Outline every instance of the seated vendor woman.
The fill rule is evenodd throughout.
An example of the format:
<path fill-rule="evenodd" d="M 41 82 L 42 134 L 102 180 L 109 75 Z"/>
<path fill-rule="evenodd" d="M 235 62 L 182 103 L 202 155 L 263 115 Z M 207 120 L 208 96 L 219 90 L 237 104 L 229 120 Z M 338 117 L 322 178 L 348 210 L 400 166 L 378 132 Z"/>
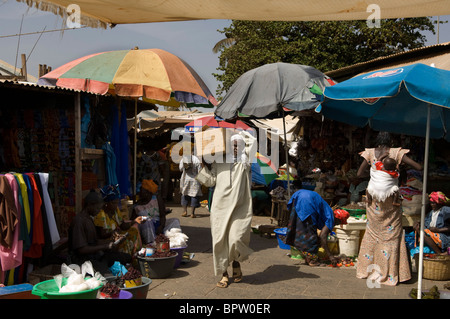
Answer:
<path fill-rule="evenodd" d="M 290 212 L 289 223 L 287 227 L 287 231 L 285 243 L 297 248 L 309 266 L 316 266 L 320 265 L 318 254 L 319 247 L 322 247 L 330 260 L 336 259 L 331 253 L 327 243 L 327 237 L 336 224 L 346 224 L 349 216 L 348 212 L 341 210 L 333 211 L 326 201 L 316 192 L 304 189 L 300 189 L 293 194 L 289 202 L 287 207 Z"/>
<path fill-rule="evenodd" d="M 95 269 L 103 274 L 107 273 L 109 268 L 117 261 L 124 265 L 131 262 L 132 258 L 130 254 L 117 251 L 117 247 L 120 243 L 120 239 L 117 243 L 110 239 L 102 240 L 98 238 L 95 226 L 93 222 L 93 218 L 101 209 L 104 203 L 101 195 L 97 192 L 93 190 L 84 198 L 83 208 L 74 218 L 69 228 L 69 252 L 72 263 L 81 265 L 86 261 L 91 261 Z"/>
<path fill-rule="evenodd" d="M 98 234 L 100 238 L 109 238 L 116 240 L 123 237 L 124 239 L 118 248 L 119 251 L 127 253 L 133 256 L 142 248 L 142 243 L 138 228 L 136 225 L 143 223 L 142 217 L 138 217 L 133 220 L 127 221 L 123 219 L 119 208 L 120 192 L 118 186 L 108 185 L 101 189 L 101 193 L 103 197 L 104 204 L 99 213 L 95 216 L 94 221 Z"/>
<path fill-rule="evenodd" d="M 157 235 L 173 228 L 181 228 L 179 219 L 175 218 L 166 218 L 166 207 L 161 195 L 158 191 L 158 185 L 152 180 L 146 180 L 144 179 L 140 187 L 139 198 L 134 207 L 132 213 L 133 218 L 142 218 L 144 217 L 148 219 L 145 223 L 140 224 L 139 228 L 143 244 L 146 245 L 153 243 Z"/>
<path fill-rule="evenodd" d="M 448 205 L 450 201 L 443 192 L 432 192 L 429 196 L 431 210 L 424 219 L 424 230 L 425 234 L 424 239 L 424 243 L 436 253 L 439 254 L 447 254 L 448 247 L 450 247 L 450 207 L 444 205 Z M 419 238 L 420 223 L 416 222 L 413 227 L 416 232 L 416 238 Z"/>

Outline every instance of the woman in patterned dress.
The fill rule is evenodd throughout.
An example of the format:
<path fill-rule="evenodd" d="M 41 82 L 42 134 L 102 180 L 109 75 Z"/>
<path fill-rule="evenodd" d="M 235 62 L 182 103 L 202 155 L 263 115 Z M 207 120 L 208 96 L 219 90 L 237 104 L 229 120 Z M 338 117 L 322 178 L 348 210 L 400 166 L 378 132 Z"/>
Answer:
<path fill-rule="evenodd" d="M 405 241 L 403 236 L 402 219 L 402 207 L 393 205 L 393 195 L 392 195 L 380 201 L 377 197 L 373 198 L 371 205 L 367 205 L 366 211 L 367 217 L 366 231 L 362 240 L 358 258 L 357 271 L 356 277 L 361 279 L 368 278 L 382 284 L 394 286 L 399 282 L 403 282 L 411 279 L 411 275 Z M 375 165 L 379 158 L 388 153 L 390 157 L 397 161 L 397 170 L 400 164 L 406 164 L 417 170 L 423 170 L 422 166 L 405 155 L 410 151 L 408 149 L 396 148 L 391 148 L 392 141 L 388 132 L 380 132 L 376 141 L 377 148 L 367 148 L 360 154 L 364 159 L 357 173 L 358 177 L 362 177 L 368 168 L 372 171 L 376 170 Z"/>
<path fill-rule="evenodd" d="M 104 201 L 104 205 L 101 211 L 94 217 L 94 223 L 97 229 L 100 238 L 108 238 L 112 237 L 115 240 L 126 235 L 125 239 L 119 244 L 118 249 L 119 251 L 130 254 L 132 256 L 142 248 L 142 243 L 141 238 L 137 224 L 140 224 L 144 222 L 141 216 L 139 216 L 133 220 L 129 221 L 124 220 L 118 206 L 120 197 L 118 186 L 108 185 L 101 189 L 101 193 Z"/>

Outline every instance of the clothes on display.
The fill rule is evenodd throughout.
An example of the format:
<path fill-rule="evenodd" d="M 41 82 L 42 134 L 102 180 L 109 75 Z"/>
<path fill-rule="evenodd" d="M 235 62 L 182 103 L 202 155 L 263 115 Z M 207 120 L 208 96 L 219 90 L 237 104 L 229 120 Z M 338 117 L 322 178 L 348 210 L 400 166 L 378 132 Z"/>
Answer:
<path fill-rule="evenodd" d="M 1 227 L 2 231 L 0 239 L 0 282 L 9 285 L 26 282 L 30 259 L 37 259 L 47 256 L 52 250 L 53 245 L 60 240 L 60 235 L 56 226 L 56 222 L 48 191 L 48 173 L 20 173 L 11 172 L 0 175 L 0 191 L 2 200 L 0 206 L 1 219 L 8 222 Z"/>

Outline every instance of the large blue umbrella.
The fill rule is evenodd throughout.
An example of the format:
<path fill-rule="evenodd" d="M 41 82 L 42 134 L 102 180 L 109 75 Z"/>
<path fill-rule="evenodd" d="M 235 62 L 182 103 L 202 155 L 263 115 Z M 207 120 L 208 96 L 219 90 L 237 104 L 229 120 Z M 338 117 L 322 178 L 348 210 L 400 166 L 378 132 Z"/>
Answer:
<path fill-rule="evenodd" d="M 326 88 L 324 94 L 325 100 L 322 104 L 322 112 L 325 117 L 360 127 L 367 125 L 376 130 L 409 135 L 426 137 L 428 106 L 431 105 L 430 114 L 430 138 L 445 138 L 450 142 L 450 134 L 446 133 L 450 126 L 450 71 L 439 69 L 419 63 L 392 69 L 377 71 L 358 76 Z"/>
<path fill-rule="evenodd" d="M 447 128 L 450 128 L 450 71 L 439 69 L 418 63 L 405 66 L 372 72 L 358 76 L 326 88 L 324 92 L 324 101 L 318 108 L 326 118 L 361 127 L 368 125 L 375 130 L 379 130 L 408 135 L 425 137 L 424 171 L 421 218 L 419 267 L 418 299 L 421 295 L 423 267 L 423 255 L 424 223 L 428 166 L 429 138 L 444 138 L 450 142 L 450 134 L 447 134 Z"/>

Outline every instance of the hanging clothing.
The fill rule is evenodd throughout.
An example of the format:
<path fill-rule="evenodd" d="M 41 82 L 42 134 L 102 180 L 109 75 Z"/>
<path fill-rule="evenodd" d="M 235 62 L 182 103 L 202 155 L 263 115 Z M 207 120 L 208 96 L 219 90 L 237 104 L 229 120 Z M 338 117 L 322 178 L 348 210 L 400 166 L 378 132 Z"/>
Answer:
<path fill-rule="evenodd" d="M 12 247 L 14 238 L 14 231 L 18 222 L 18 215 L 17 210 L 15 204 L 14 194 L 9 183 L 8 178 L 4 175 L 0 175 L 0 245 L 10 249 Z"/>
<path fill-rule="evenodd" d="M 112 114 L 113 118 L 111 132 L 111 137 L 110 139 L 112 148 L 114 152 L 116 160 L 116 170 L 117 180 L 122 194 L 132 195 L 131 188 L 129 168 L 129 138 L 127 128 L 126 108 L 126 104 L 122 103 L 119 108 L 117 105 L 112 105 Z"/>
<path fill-rule="evenodd" d="M 43 226 L 42 212 L 41 208 L 42 204 L 42 201 L 33 173 L 27 173 L 22 175 L 28 178 L 31 188 L 29 194 L 31 194 L 33 199 L 33 205 L 29 208 L 33 210 L 32 232 L 31 245 L 28 251 L 24 252 L 24 256 L 32 258 L 38 258 L 42 257 L 42 248 L 45 242 Z"/>
<path fill-rule="evenodd" d="M 109 143 L 102 144 L 102 148 L 105 152 L 105 156 L 106 155 L 105 159 L 106 167 L 105 165 L 106 173 L 106 184 L 113 185 L 117 185 L 118 183 L 116 171 L 117 166 L 116 159 L 113 148 L 112 147 Z"/>
<path fill-rule="evenodd" d="M 57 227 L 55 217 L 51 200 L 48 191 L 49 177 L 49 173 L 38 173 L 42 187 L 42 195 L 45 207 L 47 207 L 45 211 L 51 238 L 51 242 L 53 245 L 58 242 L 61 238 Z"/>
<path fill-rule="evenodd" d="M 21 219 L 19 200 L 18 196 L 19 188 L 15 178 L 12 174 L 5 174 L 6 179 L 7 179 L 12 191 L 14 199 L 14 204 L 17 210 L 17 223 L 14 227 L 14 235 L 11 247 L 9 248 L 0 244 L 0 262 L 2 271 L 6 271 L 14 268 L 18 266 L 22 263 L 23 241 L 19 240 L 20 226 L 20 217 Z M 3 283 L 5 278 L 0 278 Z"/>

